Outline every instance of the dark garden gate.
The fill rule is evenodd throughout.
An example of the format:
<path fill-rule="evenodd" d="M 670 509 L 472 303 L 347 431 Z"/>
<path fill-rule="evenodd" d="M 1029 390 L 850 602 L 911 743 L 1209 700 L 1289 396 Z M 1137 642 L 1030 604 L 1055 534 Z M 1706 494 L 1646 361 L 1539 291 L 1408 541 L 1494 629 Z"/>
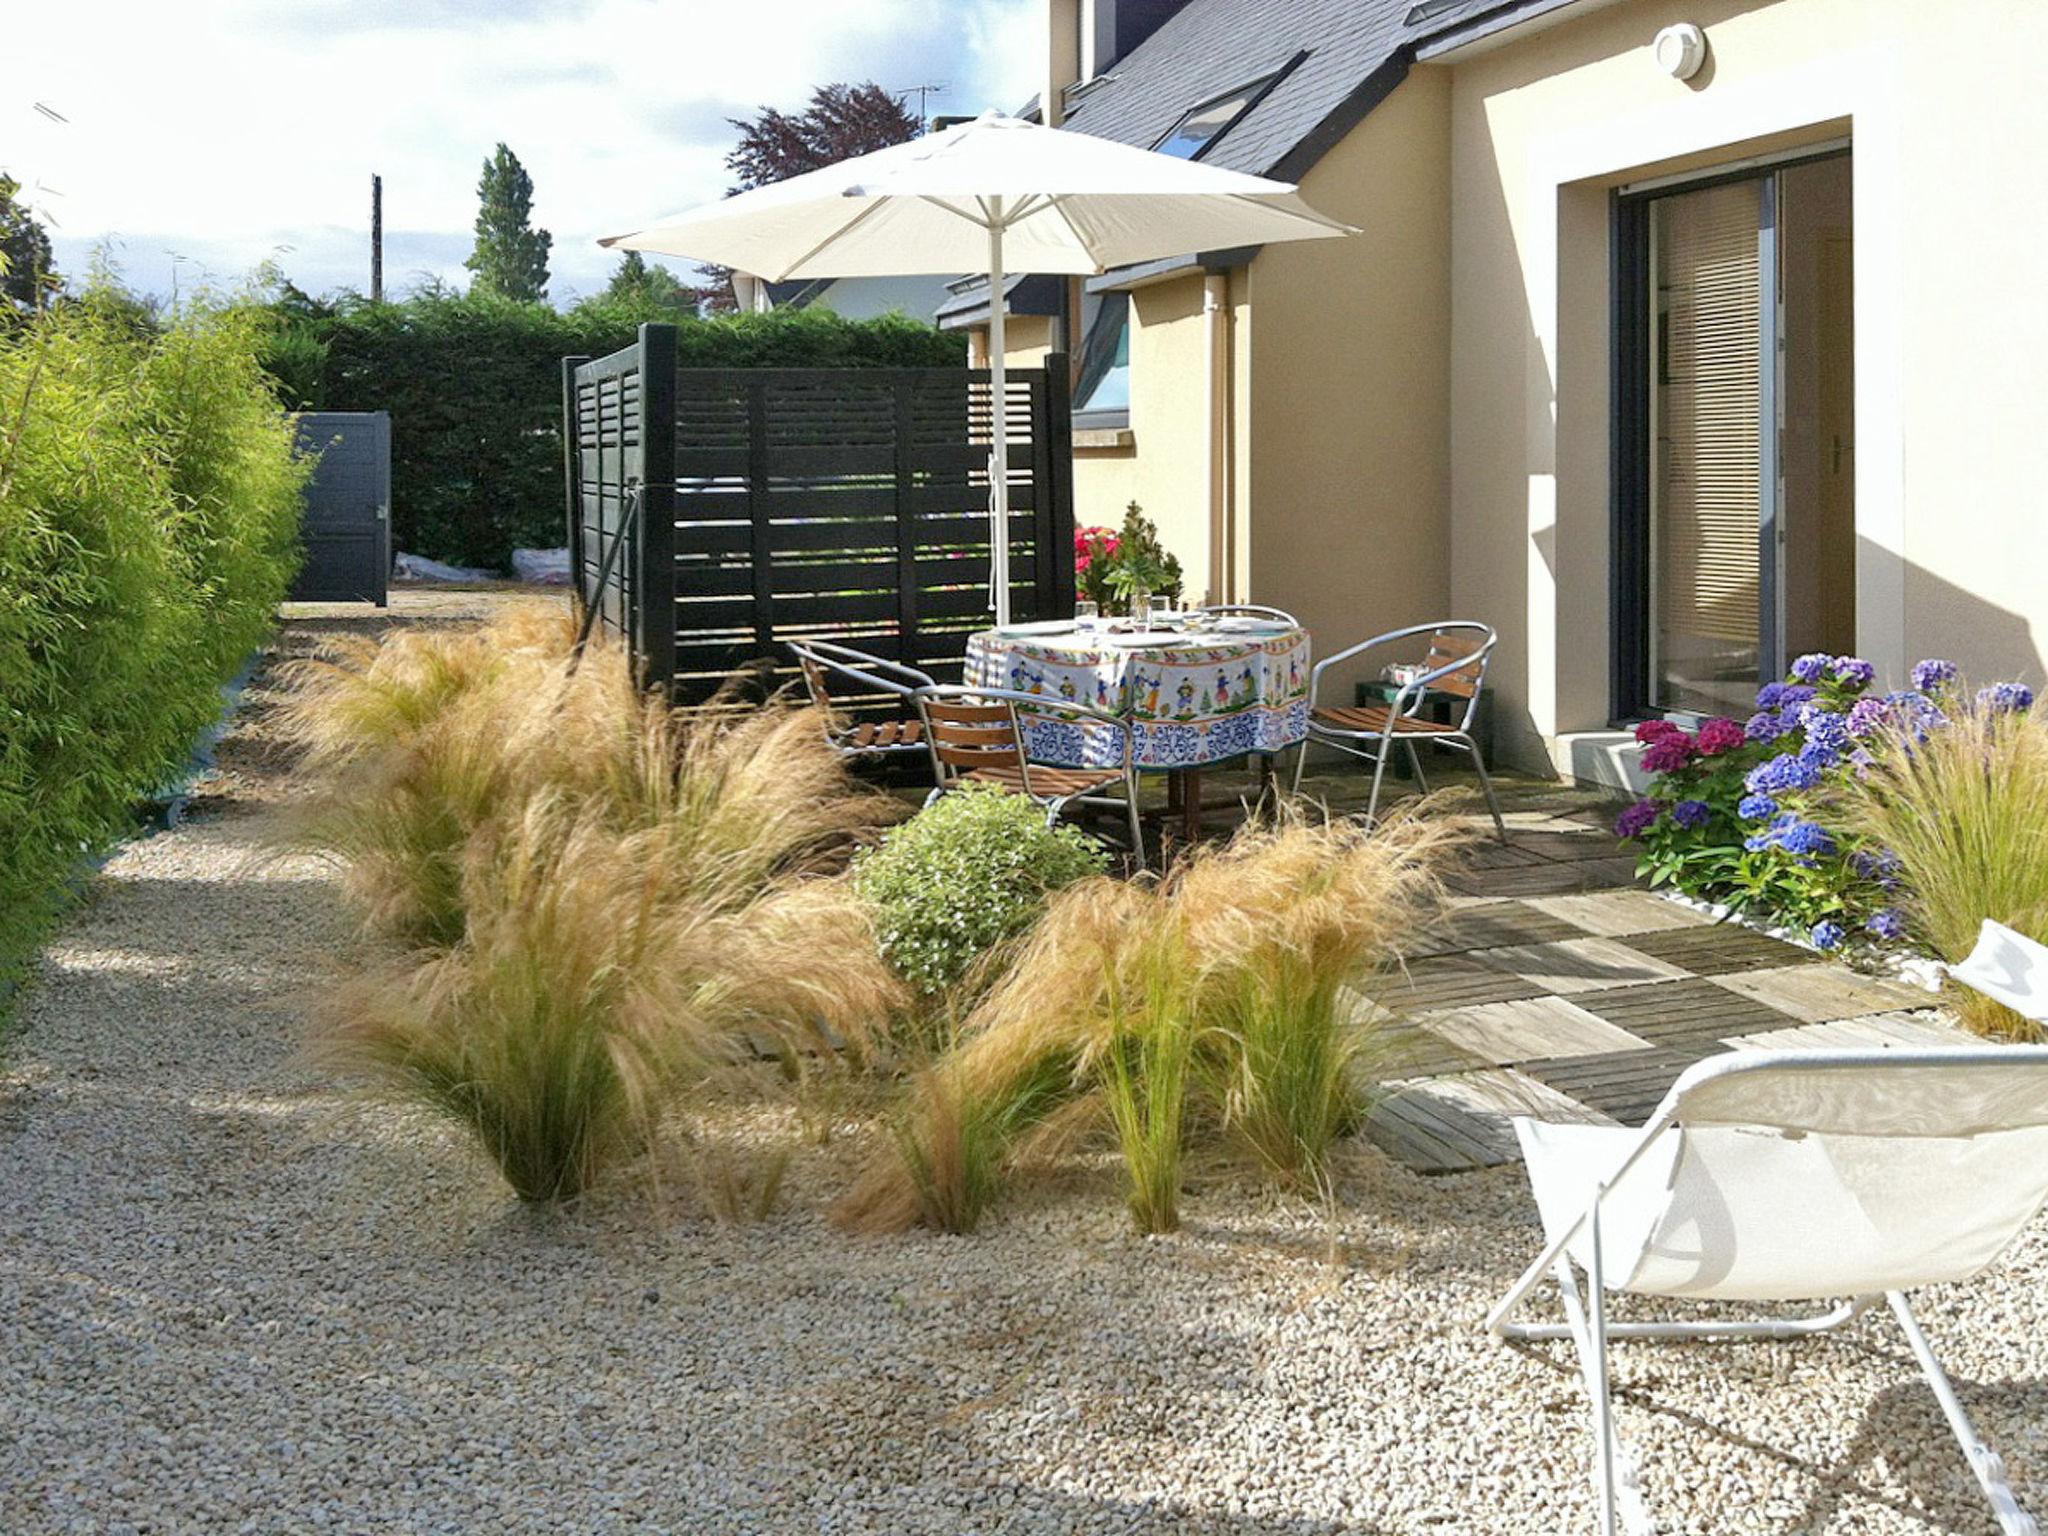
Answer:
<path fill-rule="evenodd" d="M 305 493 L 301 530 L 305 559 L 290 595 L 292 600 L 386 602 L 391 561 L 391 434 L 388 412 L 308 412 L 296 416 L 298 451 L 320 457 Z"/>
<path fill-rule="evenodd" d="M 569 540 L 579 599 L 605 629 L 624 638 L 649 681 L 666 681 L 680 702 L 702 702 L 733 672 L 763 664 L 782 677 L 793 673 L 786 640 L 830 637 L 958 682 L 967 634 L 989 623 L 988 459 L 991 431 L 989 374 L 964 368 L 677 369 L 673 328 L 648 324 L 636 344 L 602 359 L 564 359 L 564 398 Z M 1065 360 L 1055 355 L 1044 369 L 1010 371 L 1008 389 L 1012 621 L 1071 614 L 1074 592 L 1070 411 Z"/>

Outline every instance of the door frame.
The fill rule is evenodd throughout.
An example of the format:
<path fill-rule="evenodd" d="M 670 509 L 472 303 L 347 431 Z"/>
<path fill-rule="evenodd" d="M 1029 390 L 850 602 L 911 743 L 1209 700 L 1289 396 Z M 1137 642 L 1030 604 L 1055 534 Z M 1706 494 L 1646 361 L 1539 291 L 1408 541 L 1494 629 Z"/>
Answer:
<path fill-rule="evenodd" d="M 1610 484 L 1610 613 L 1611 617 L 1610 724 L 1623 725 L 1653 717 L 1696 719 L 1695 713 L 1653 707 L 1649 671 L 1652 610 L 1650 539 L 1653 493 L 1651 236 L 1652 208 L 1657 199 L 1736 182 L 1762 181 L 1759 232 L 1760 300 L 1759 517 L 1759 674 L 1764 681 L 1782 674 L 1783 483 L 1780 464 L 1784 317 L 1777 231 L 1778 176 L 1794 167 L 1853 155 L 1853 143 L 1834 143 L 1699 173 L 1616 187 L 1610 202 Z"/>

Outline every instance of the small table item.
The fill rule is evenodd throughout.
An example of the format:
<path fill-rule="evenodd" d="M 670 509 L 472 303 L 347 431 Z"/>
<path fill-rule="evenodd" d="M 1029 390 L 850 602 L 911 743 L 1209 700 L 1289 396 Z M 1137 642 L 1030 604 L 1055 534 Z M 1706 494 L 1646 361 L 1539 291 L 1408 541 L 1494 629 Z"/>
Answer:
<path fill-rule="evenodd" d="M 967 683 L 1067 699 L 1126 717 L 1132 722 L 1134 761 L 1142 769 L 1196 774 L 1204 766 L 1251 753 L 1276 754 L 1306 737 L 1310 639 L 1305 629 L 1276 622 L 1233 618 L 1199 634 L 1164 628 L 1141 632 L 1105 627 L 1083 634 L 1068 626 L 1032 626 L 979 632 L 969 637 L 965 673 Z M 1098 741 L 1074 721 L 1022 718 L 1033 760 L 1074 767 L 1102 765 L 1121 747 L 1106 730 Z M 1182 788 L 1190 823 L 1199 812 L 1199 784 L 1189 783 Z"/>

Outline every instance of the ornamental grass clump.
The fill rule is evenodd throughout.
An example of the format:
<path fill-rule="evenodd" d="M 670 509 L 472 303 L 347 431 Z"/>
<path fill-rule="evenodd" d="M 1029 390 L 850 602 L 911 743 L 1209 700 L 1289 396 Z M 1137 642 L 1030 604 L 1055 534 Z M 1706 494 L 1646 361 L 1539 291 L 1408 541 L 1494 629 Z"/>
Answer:
<path fill-rule="evenodd" d="M 577 665 L 565 618 L 526 611 L 474 631 L 417 632 L 344 649 L 300 666 L 285 728 L 301 747 L 310 782 L 293 840 L 333 856 L 368 927 L 411 944 L 445 948 L 460 939 L 466 918 L 461 870 L 473 844 L 489 842 L 539 798 L 559 797 L 591 810 L 621 834 L 659 828 L 671 851 L 664 896 L 729 911 L 780 878 L 843 861 L 856 841 L 897 814 L 892 800 L 853 781 L 826 743 L 813 712 L 780 705 L 680 711 L 636 685 L 618 647 L 594 643 Z"/>
<path fill-rule="evenodd" d="M 1158 884 L 1086 879 L 1061 891 L 966 1021 L 957 1044 L 920 1075 L 898 1127 L 896 1154 L 871 1166 L 837 1212 L 843 1223 L 873 1231 L 919 1223 L 961 1232 L 979 1222 L 1042 1128 L 1072 1123 L 1066 1106 L 1098 1101 L 1117 1136 L 1133 1223 L 1143 1232 L 1177 1226 L 1181 1157 L 1195 1127 L 1211 1129 L 1285 1187 L 1320 1186 L 1332 1144 L 1366 1109 L 1360 1062 L 1380 1025 L 1357 995 L 1425 922 L 1439 894 L 1436 867 L 1461 833 L 1447 820 L 1408 815 L 1371 830 L 1352 823 L 1315 824 L 1293 817 L 1243 830 L 1225 847 L 1195 850 Z"/>
<path fill-rule="evenodd" d="M 1962 960 L 1975 946 L 1983 919 L 1993 918 L 2038 940 L 2048 941 L 2048 722 L 2024 706 L 2016 684 L 1970 694 L 1956 687 L 1944 701 L 1945 727 L 1928 731 L 1911 722 L 1892 724 L 1871 768 L 1843 785 L 1837 804 L 1841 822 L 1864 848 L 1882 850 L 1885 877 L 1896 883 L 1903 928 L 1950 964 Z M 1950 998 L 1966 1024 L 1987 1036 L 2026 1040 L 2042 1035 L 2034 1023 L 1969 989 L 1957 987 Z"/>

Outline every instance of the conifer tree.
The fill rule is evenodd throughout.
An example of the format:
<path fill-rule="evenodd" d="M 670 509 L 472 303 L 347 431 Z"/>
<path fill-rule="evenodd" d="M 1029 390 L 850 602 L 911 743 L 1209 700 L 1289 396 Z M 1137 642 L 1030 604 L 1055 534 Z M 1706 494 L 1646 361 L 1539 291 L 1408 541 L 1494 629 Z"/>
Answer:
<path fill-rule="evenodd" d="M 479 210 L 475 225 L 475 247 L 464 265 L 474 274 L 476 287 L 519 301 L 540 301 L 546 297 L 551 233 L 531 227 L 532 180 L 515 154 L 502 141 L 484 165 L 479 184 Z"/>

